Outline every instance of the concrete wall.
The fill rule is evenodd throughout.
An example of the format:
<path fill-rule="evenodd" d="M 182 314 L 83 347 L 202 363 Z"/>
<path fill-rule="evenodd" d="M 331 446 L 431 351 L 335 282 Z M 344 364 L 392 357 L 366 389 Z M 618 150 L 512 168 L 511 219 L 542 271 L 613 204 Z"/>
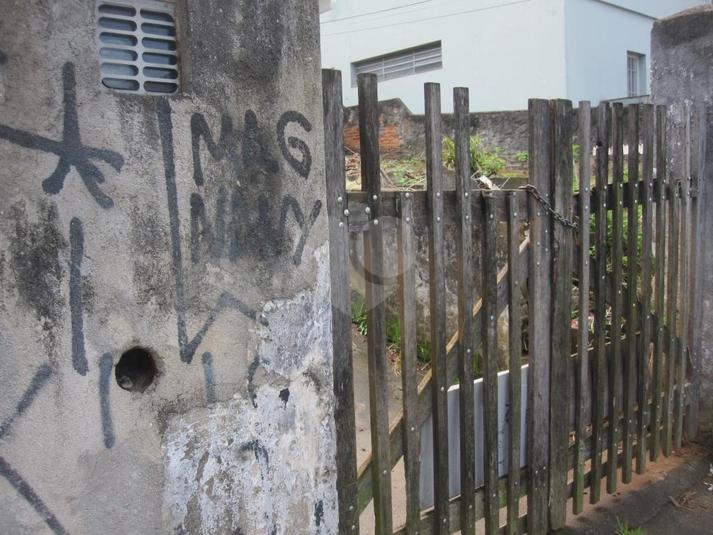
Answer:
<path fill-rule="evenodd" d="M 704 2 L 700 0 L 461 0 L 434 0 L 427 2 L 402 2 L 395 0 L 339 0 L 322 18 L 322 53 L 324 67 L 340 69 L 343 73 L 345 102 L 348 106 L 357 104 L 356 88 L 352 84 L 352 63 L 361 60 L 440 40 L 442 44 L 443 69 L 381 82 L 378 92 L 381 99 L 401 98 L 414 113 L 423 113 L 423 83 L 429 81 L 443 84 L 443 110 L 452 111 L 451 89 L 456 85 L 471 88 L 471 109 L 475 111 L 526 110 L 528 98 L 566 98 L 575 101 L 590 100 L 596 105 L 600 99 L 625 98 L 627 91 L 627 73 L 626 54 L 629 50 L 649 55 L 649 34 L 655 19 Z"/>
<path fill-rule="evenodd" d="M 4 0 L 0 28 L 0 467 L 0 533 L 8 534 L 324 534 L 336 532 L 336 506 L 327 231 L 323 166 L 318 3 L 311 0 L 209 0 L 177 3 L 182 90 L 168 98 L 113 93 L 100 85 L 94 0 L 64 2 Z M 134 346 L 149 351 L 159 374 L 143 393 L 119 388 L 116 367 L 123 353 Z"/>
<path fill-rule="evenodd" d="M 699 103 L 713 104 L 711 89 L 713 85 L 713 56 L 710 51 L 713 47 L 713 5 L 690 10 L 657 23 L 652 34 L 653 71 L 652 84 L 653 96 L 656 103 L 669 104 L 688 102 L 695 106 Z M 699 252 L 702 256 L 703 275 L 701 279 L 702 311 L 697 333 L 701 346 L 694 348 L 693 360 L 701 366 L 701 401 L 704 408 L 703 423 L 710 424 L 710 411 L 713 407 L 713 320 L 713 282 L 710 276 L 710 270 L 713 265 L 713 138 L 713 126 L 710 122 L 713 117 L 709 115 L 707 150 L 704 156 L 705 172 L 700 178 L 703 183 L 704 194 L 701 200 L 703 213 Z M 680 109 L 674 108 L 668 117 L 672 124 L 671 135 L 680 136 L 682 120 Z M 680 153 L 675 151 L 670 155 L 674 171 L 681 169 Z M 676 147 L 681 140 L 674 138 L 673 143 Z"/>

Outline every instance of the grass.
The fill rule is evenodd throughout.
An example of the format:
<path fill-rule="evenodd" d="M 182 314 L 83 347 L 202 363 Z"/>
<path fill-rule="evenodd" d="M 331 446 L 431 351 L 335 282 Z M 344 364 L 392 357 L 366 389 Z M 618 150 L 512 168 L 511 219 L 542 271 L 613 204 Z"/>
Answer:
<path fill-rule="evenodd" d="M 636 527 L 634 528 L 630 527 L 626 521 L 622 521 L 617 518 L 617 527 L 614 535 L 645 535 L 643 529 L 640 527 Z"/>
<path fill-rule="evenodd" d="M 357 328 L 359 333 L 364 337 L 367 333 L 367 326 L 366 307 L 364 301 L 360 299 L 352 302 L 352 322 Z"/>

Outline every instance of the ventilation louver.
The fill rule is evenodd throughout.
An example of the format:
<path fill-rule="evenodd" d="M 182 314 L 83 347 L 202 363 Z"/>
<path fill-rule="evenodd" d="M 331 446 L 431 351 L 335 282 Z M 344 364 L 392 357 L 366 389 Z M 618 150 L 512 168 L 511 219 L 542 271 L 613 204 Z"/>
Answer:
<path fill-rule="evenodd" d="M 101 2 L 97 2 L 97 34 L 101 67 L 101 83 L 112 90 L 142 94 L 172 94 L 178 91 L 178 60 L 176 48 L 176 29 L 173 4 L 161 2 Z"/>

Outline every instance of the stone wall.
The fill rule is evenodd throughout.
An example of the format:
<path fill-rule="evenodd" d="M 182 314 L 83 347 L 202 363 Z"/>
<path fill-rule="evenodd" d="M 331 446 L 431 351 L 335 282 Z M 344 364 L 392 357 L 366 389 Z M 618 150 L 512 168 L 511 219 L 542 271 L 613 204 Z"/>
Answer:
<path fill-rule="evenodd" d="M 143 96 L 110 91 L 101 85 L 94 0 L 57 2 L 4 1 L 0 47 L 0 358 L 0 533 L 205 534 L 331 534 L 337 532 L 328 256 L 324 182 L 318 3 L 311 0 L 212 0 L 176 2 L 181 88 L 176 96 Z"/>
<path fill-rule="evenodd" d="M 491 149 L 501 148 L 503 156 L 514 162 L 516 153 L 528 151 L 528 111 L 513 111 L 471 113 L 470 118 L 471 133 L 480 136 L 485 146 Z M 380 149 L 385 152 L 404 151 L 419 154 L 425 151 L 425 119 L 423 115 L 413 115 L 399 98 L 380 102 Z M 359 133 L 358 106 L 345 109 L 345 144 L 350 150 L 359 151 Z M 452 138 L 454 118 L 453 114 L 443 114 L 444 132 Z"/>

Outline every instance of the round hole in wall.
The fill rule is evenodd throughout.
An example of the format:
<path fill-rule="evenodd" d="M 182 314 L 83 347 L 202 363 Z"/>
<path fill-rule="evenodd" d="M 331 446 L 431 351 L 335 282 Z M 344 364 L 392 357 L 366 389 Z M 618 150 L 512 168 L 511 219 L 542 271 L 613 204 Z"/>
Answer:
<path fill-rule="evenodd" d="M 121 358 L 115 368 L 115 376 L 117 384 L 124 390 L 143 393 L 154 381 L 159 372 L 154 357 L 147 349 L 140 347 L 133 347 L 122 354 Z"/>

